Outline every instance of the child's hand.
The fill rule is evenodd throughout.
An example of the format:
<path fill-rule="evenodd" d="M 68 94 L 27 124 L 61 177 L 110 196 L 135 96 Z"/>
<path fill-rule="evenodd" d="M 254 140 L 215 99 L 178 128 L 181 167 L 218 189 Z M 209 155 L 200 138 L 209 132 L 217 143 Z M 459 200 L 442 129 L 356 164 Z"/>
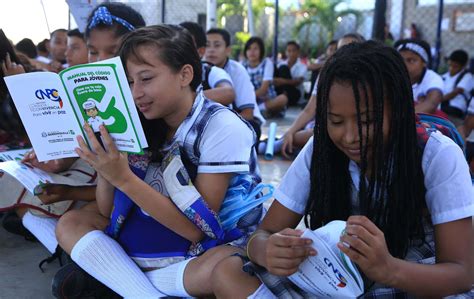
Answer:
<path fill-rule="evenodd" d="M 80 148 L 75 148 L 78 155 L 92 166 L 96 171 L 112 185 L 118 188 L 124 184 L 132 173 L 128 163 L 127 154 L 119 152 L 114 142 L 104 126 L 100 124 L 100 131 L 103 141 L 105 149 L 101 146 L 94 133 L 90 125 L 86 123 L 84 126 L 85 131 L 90 142 L 91 150 L 80 135 L 77 138 Z"/>
<path fill-rule="evenodd" d="M 43 191 L 44 192 L 37 197 L 45 204 L 50 204 L 61 201 L 68 200 L 67 196 L 70 192 L 73 187 L 71 186 L 55 184 L 48 184 L 42 187 Z"/>
<path fill-rule="evenodd" d="M 317 254 L 314 248 L 311 247 L 312 240 L 305 238 L 301 238 L 303 231 L 287 228 L 279 232 L 271 235 L 266 242 L 265 247 L 265 254 L 266 258 L 265 265 L 266 269 L 271 273 L 275 275 L 288 276 L 296 272 L 300 264 L 309 256 L 313 256 Z"/>
<path fill-rule="evenodd" d="M 11 61 L 10 55 L 11 54 L 7 53 L 4 61 L 1 62 L 1 66 L 3 73 L 5 77 L 8 76 L 20 74 L 25 73 L 24 67 L 20 64 L 16 64 L 16 63 Z"/>
<path fill-rule="evenodd" d="M 345 234 L 341 236 L 340 243 L 338 243 L 338 248 L 360 267 L 363 272 L 372 280 L 376 282 L 388 285 L 391 279 L 390 276 L 394 269 L 393 265 L 395 258 L 389 253 L 383 233 L 374 223 L 364 216 L 352 216 L 347 219 Z"/>
<path fill-rule="evenodd" d="M 49 172 L 56 173 L 67 170 L 74 162 L 77 158 L 69 158 L 52 160 L 44 162 L 39 162 L 39 161 L 33 149 L 32 151 L 26 153 L 21 162 L 26 163 L 36 168 Z"/>

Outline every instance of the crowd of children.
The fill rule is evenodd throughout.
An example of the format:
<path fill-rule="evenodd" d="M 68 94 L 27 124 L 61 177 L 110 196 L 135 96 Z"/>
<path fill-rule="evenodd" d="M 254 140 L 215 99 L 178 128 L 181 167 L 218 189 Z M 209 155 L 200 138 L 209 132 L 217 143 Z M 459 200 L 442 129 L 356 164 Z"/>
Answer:
<path fill-rule="evenodd" d="M 471 100 L 474 80 L 467 68 L 469 58 L 465 50 L 455 50 L 448 58 L 449 71 L 441 76 L 430 69 L 431 53 L 428 43 L 415 39 L 400 40 L 390 47 L 352 33 L 329 43 L 325 54 L 308 67 L 300 59 L 300 45 L 292 40 L 286 44 L 287 60 L 276 64 L 266 56 L 264 42 L 260 37 L 250 37 L 243 50 L 245 61 L 241 63 L 231 58 L 231 36 L 225 29 L 212 28 L 206 32 L 195 22 L 146 26 L 143 16 L 129 6 L 118 3 L 102 3 L 90 13 L 85 32 L 57 30 L 52 33 L 48 46 L 35 48 L 27 38 L 15 46 L 18 57 L 1 57 L 2 77 L 33 71 L 59 71 L 68 67 L 120 56 L 149 146 L 143 155 L 127 155 L 118 151 L 105 126 L 98 127 L 103 140 L 98 140 L 89 124 L 83 125 L 90 144 L 78 137 L 77 158 L 39 162 L 33 149 L 27 153 L 22 162 L 47 171 L 66 175 L 77 168 L 93 186 L 81 187 L 46 185 L 38 199 L 58 213 L 41 214 L 41 210 L 18 207 L 3 215 L 2 224 L 7 230 L 41 242 L 55 258 L 68 257 L 68 262 L 57 271 L 52 284 L 53 295 L 58 298 L 149 298 L 172 297 L 263 298 L 305 298 L 312 297 L 287 280 L 306 258 L 318 254 L 296 226 L 302 221 L 313 230 L 337 219 L 346 221 L 346 228 L 337 247 L 356 264 L 366 283 L 363 298 L 376 297 L 474 295 L 474 243 L 473 232 L 474 198 L 469 163 L 474 157 L 474 106 Z M 282 138 L 275 142 L 275 151 L 294 161 L 275 191 L 261 179 L 257 154 L 267 145 L 261 140 L 261 128 L 268 117 L 284 117 L 287 106 L 305 103 L 304 85 L 308 70 L 314 71 L 314 87 L 304 109 Z M 1 151 L 30 146 L 5 84 L 0 82 L 1 109 L 0 130 Z M 462 148 L 447 136 L 422 126 L 416 113 L 428 113 L 450 118 L 466 141 L 467 162 Z M 262 204 L 271 197 L 275 198 L 267 213 Z M 24 188 L 18 182 L 7 188 L 20 191 Z M 65 211 L 60 211 L 58 203 L 71 202 Z"/>

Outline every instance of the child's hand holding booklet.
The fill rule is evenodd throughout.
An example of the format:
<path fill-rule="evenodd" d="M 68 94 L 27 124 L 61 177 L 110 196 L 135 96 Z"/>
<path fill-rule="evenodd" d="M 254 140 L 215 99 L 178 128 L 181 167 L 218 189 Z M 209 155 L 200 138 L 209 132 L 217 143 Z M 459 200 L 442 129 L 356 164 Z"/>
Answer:
<path fill-rule="evenodd" d="M 36 72 L 5 77 L 8 88 L 39 161 L 44 161 L 78 156 L 75 151 L 78 146 L 76 136 L 82 136 L 87 141 L 83 129 L 85 122 L 90 124 L 100 141 L 99 125 L 104 124 L 119 150 L 134 153 L 143 153 L 143 149 L 148 146 L 120 59 L 116 57 L 96 63 L 75 66 L 62 71 L 58 74 L 47 72 Z"/>
<path fill-rule="evenodd" d="M 288 277 L 291 281 L 305 291 L 317 297 L 332 298 L 354 298 L 360 295 L 364 292 L 364 282 L 357 268 L 347 256 L 338 249 L 337 244 L 340 240 L 340 236 L 344 232 L 346 225 L 345 221 L 333 221 L 314 231 L 307 229 L 301 237 L 312 239 L 312 246 L 317 252 L 317 255 L 308 257 L 299 267 L 298 272 Z"/>

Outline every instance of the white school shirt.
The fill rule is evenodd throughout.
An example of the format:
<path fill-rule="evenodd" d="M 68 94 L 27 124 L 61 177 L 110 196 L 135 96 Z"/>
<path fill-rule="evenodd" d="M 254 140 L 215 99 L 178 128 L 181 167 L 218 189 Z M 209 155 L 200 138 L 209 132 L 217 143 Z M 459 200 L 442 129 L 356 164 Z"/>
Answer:
<path fill-rule="evenodd" d="M 255 92 L 254 87 L 246 70 L 240 63 L 229 58 L 224 67 L 224 69 L 230 76 L 234 85 L 234 89 L 236 96 L 233 104 L 233 108 L 239 111 L 248 108 L 253 108 L 253 113 L 254 117 L 258 119 L 263 123 L 265 122 L 265 118 L 261 115 L 260 110 L 257 105 Z"/>
<path fill-rule="evenodd" d="M 265 68 L 264 68 L 262 81 L 273 81 L 274 73 L 274 66 L 272 60 L 269 58 L 264 58 L 260 64 L 254 68 L 249 65 L 246 69 L 250 76 L 251 75 L 257 73 L 262 67 L 263 63 L 265 63 Z"/>
<path fill-rule="evenodd" d="M 434 90 L 438 90 L 443 93 L 444 84 L 442 79 L 440 75 L 427 68 L 420 82 L 416 83 L 412 85 L 414 100 L 416 102 L 418 102 L 418 99 L 427 95 L 430 91 Z"/>
<path fill-rule="evenodd" d="M 213 67 L 210 67 L 208 79 L 208 83 L 211 89 L 216 88 L 220 83 L 225 82 L 229 83 L 232 87 L 233 86 L 233 82 L 230 76 L 225 70 L 221 68 L 216 66 L 211 66 Z M 202 74 L 205 75 L 205 67 L 204 63 L 202 67 L 203 71 Z M 205 79 L 204 77 L 203 80 Z"/>
<path fill-rule="evenodd" d="M 465 71 L 463 69 L 462 71 L 453 76 L 451 76 L 448 72 L 442 75 L 442 79 L 444 80 L 444 84 L 443 93 L 446 94 L 452 92 L 456 88 L 461 88 L 464 90 L 463 95 L 459 94 L 449 101 L 449 105 L 453 107 L 457 108 L 464 112 L 466 111 L 467 107 L 467 101 L 470 97 L 470 91 L 474 88 L 474 84 L 473 77 L 470 73 L 465 73 L 465 74 L 456 86 L 455 85 L 456 81 L 461 74 Z"/>
<path fill-rule="evenodd" d="M 438 132 L 434 132 L 430 136 L 424 150 L 422 158 L 422 167 L 426 191 L 425 198 L 433 225 L 444 223 L 474 216 L 474 193 L 467 163 L 461 149 L 452 140 Z M 285 174 L 279 187 L 274 194 L 275 199 L 287 208 L 296 213 L 303 215 L 310 192 L 310 169 L 313 147 L 313 138 L 311 138 Z M 349 170 L 354 186 L 358 187 L 360 170 L 356 163 L 351 161 L 349 165 Z M 352 198 L 353 202 L 358 199 Z"/>
<path fill-rule="evenodd" d="M 296 79 L 303 78 L 303 80 L 306 80 L 307 72 L 307 66 L 301 62 L 302 61 L 298 58 L 295 64 L 291 67 L 290 71 L 292 79 Z M 300 92 L 301 96 L 300 99 L 304 99 L 304 92 L 305 94 L 304 88 L 303 81 L 301 84 L 296 87 Z M 288 65 L 288 61 L 287 60 L 283 62 L 278 66 L 284 65 Z"/>

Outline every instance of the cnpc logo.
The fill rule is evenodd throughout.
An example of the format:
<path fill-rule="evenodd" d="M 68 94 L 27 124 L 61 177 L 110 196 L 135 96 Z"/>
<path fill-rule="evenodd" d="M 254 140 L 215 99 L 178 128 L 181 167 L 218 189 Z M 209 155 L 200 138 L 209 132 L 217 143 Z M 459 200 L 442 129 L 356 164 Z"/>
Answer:
<path fill-rule="evenodd" d="M 54 102 L 58 102 L 61 109 L 63 105 L 63 102 L 59 95 L 59 92 L 55 89 L 38 89 L 37 91 L 36 89 L 35 96 L 40 100 L 44 100 L 48 99 Z"/>
<path fill-rule="evenodd" d="M 347 285 L 347 281 L 342 275 L 337 268 L 335 268 L 333 264 L 326 258 L 324 258 L 324 261 L 328 267 L 332 269 L 332 270 L 336 276 L 336 277 L 339 281 L 339 284 L 337 284 L 338 287 L 343 288 Z"/>

